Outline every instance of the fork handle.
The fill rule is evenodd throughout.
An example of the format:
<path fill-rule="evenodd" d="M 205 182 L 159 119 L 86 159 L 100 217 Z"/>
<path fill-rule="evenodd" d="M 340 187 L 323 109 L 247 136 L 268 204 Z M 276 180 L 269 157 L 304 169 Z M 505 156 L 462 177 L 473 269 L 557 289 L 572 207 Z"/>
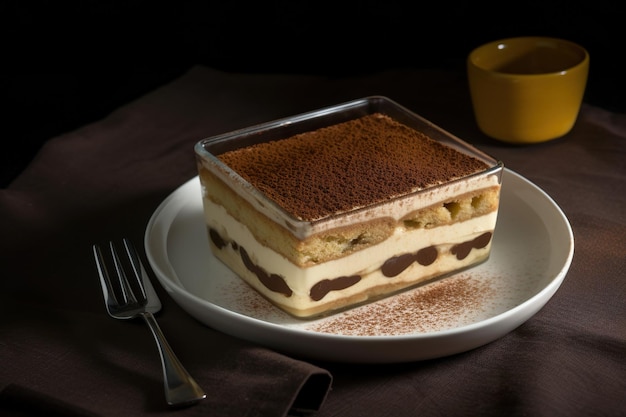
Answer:
<path fill-rule="evenodd" d="M 180 406 L 191 405 L 206 397 L 205 393 L 182 365 L 171 348 L 152 313 L 148 312 L 143 312 L 142 317 L 148 325 L 153 335 L 159 350 L 162 365 L 164 381 L 165 395 L 167 403 L 171 406 Z"/>

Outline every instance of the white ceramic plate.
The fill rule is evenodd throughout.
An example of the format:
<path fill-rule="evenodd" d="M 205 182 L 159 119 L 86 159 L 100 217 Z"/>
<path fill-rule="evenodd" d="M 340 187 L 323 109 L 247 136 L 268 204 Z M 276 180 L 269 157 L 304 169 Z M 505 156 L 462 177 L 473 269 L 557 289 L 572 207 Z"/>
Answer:
<path fill-rule="evenodd" d="M 570 266 L 574 250 L 573 234 L 569 222 L 559 207 L 545 192 L 518 174 L 506 169 L 504 173 L 499 216 L 489 260 L 475 267 L 426 285 L 412 289 L 376 302 L 313 321 L 305 321 L 291 317 L 269 304 L 210 253 L 203 213 L 199 180 L 195 177 L 183 185 L 162 202 L 149 221 L 145 235 L 145 246 L 148 259 L 159 281 L 179 305 L 195 318 L 214 329 L 299 357 L 334 361 L 372 363 L 387 363 L 425 360 L 463 352 L 494 341 L 519 326 L 540 310 L 559 288 Z"/>

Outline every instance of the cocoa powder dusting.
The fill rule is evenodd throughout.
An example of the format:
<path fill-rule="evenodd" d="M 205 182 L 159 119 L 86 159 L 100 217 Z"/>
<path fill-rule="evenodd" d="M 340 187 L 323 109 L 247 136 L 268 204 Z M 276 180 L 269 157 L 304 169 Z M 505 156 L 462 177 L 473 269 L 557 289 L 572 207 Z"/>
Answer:
<path fill-rule="evenodd" d="M 377 113 L 279 140 L 261 143 L 219 154 L 219 159 L 287 211 L 300 219 L 310 221 L 362 207 L 386 201 L 392 198 L 445 183 L 484 170 L 488 167 L 484 162 L 437 141 L 385 115 Z"/>

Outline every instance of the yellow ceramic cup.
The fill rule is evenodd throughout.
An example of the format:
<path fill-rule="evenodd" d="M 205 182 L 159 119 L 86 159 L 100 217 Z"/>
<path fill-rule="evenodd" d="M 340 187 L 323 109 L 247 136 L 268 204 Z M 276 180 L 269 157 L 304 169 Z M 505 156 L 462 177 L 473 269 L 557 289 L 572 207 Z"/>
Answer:
<path fill-rule="evenodd" d="M 517 37 L 491 42 L 478 47 L 469 54 L 467 62 L 468 78 L 473 108 L 478 126 L 487 136 L 510 143 L 537 143 L 561 137 L 570 131 L 578 116 L 586 85 L 589 67 L 589 54 L 584 48 L 570 41 L 546 37 Z"/>

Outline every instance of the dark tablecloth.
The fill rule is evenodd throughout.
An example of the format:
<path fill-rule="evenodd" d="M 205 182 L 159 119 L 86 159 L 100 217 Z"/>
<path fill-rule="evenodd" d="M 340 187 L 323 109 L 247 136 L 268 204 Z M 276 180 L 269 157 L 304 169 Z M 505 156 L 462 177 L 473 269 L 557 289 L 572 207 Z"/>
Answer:
<path fill-rule="evenodd" d="M 139 244 L 153 210 L 175 189 L 196 174 L 193 146 L 200 138 L 369 95 L 385 95 L 503 161 L 505 165 L 541 187 L 560 205 L 572 224 L 576 249 L 569 273 L 553 298 L 530 320 L 500 339 L 471 351 L 440 359 L 391 365 L 351 364 L 313 361 L 278 352 L 211 330 L 184 312 L 157 283 L 164 307 L 157 319 L 177 354 L 209 396 L 202 404 L 175 411 L 177 416 L 281 416 L 315 412 L 315 416 L 466 416 L 572 416 L 577 415 L 626 416 L 626 116 L 584 104 L 575 127 L 566 137 L 535 146 L 509 146 L 484 137 L 475 127 L 464 74 L 421 70 L 391 71 L 355 77 L 330 78 L 300 75 L 258 75 L 225 73 L 196 66 L 180 78 L 112 112 L 108 117 L 49 140 L 30 164 L 6 189 L 0 190 L 0 409 L 5 415 L 118 416 L 163 415 L 171 412 L 164 402 L 158 351 L 142 321 L 120 322 L 106 316 L 90 245 L 127 236 Z"/>

